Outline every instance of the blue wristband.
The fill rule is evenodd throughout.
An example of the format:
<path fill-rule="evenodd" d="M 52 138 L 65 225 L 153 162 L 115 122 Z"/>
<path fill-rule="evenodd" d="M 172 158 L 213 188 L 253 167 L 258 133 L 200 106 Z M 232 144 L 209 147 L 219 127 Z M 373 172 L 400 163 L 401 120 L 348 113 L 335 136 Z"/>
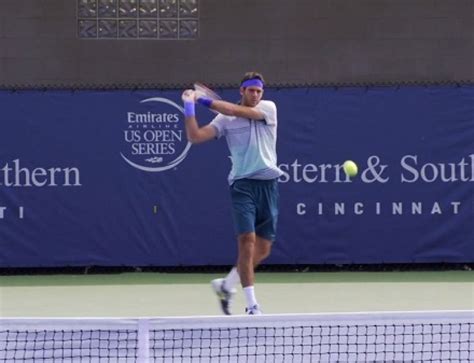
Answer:
<path fill-rule="evenodd" d="M 195 115 L 195 103 L 193 102 L 185 102 L 184 105 L 184 113 L 185 117 L 194 117 Z"/>
<path fill-rule="evenodd" d="M 213 100 L 209 98 L 205 97 L 199 97 L 197 100 L 198 103 L 208 108 L 210 108 L 212 104 Z"/>

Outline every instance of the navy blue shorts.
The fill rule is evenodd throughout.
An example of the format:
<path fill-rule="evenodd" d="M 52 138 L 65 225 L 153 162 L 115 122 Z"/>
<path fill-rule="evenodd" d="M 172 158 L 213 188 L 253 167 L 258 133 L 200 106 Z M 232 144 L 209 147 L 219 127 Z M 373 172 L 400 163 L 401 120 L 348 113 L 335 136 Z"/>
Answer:
<path fill-rule="evenodd" d="M 267 180 L 245 179 L 238 179 L 230 186 L 231 194 L 234 224 L 236 231 L 238 235 L 245 233 L 254 232 L 260 237 L 272 241 L 276 240 L 276 234 L 278 214 L 278 204 L 279 196 L 277 179 Z"/>

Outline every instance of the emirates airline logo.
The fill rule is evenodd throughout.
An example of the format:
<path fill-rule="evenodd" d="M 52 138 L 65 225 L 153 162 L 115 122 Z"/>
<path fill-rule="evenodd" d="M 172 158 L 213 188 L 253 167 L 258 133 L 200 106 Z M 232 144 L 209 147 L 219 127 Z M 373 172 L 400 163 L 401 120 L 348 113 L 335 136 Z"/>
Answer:
<path fill-rule="evenodd" d="M 157 97 L 142 100 L 136 110 L 130 111 L 125 115 L 126 126 L 123 131 L 123 149 L 120 154 L 126 163 L 137 169 L 148 172 L 160 172 L 175 168 L 179 164 L 185 159 L 192 144 L 187 141 L 184 125 L 184 109 L 179 105 L 169 99 Z"/>

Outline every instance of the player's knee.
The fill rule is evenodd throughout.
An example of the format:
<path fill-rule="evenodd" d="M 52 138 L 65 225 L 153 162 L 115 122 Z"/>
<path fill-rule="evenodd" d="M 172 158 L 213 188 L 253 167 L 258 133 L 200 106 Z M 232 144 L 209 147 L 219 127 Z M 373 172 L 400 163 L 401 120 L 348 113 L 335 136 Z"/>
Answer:
<path fill-rule="evenodd" d="M 264 258 L 268 257 L 271 251 L 272 244 L 271 241 L 258 237 L 257 240 L 257 245 L 256 249 L 260 259 L 264 259 Z"/>
<path fill-rule="evenodd" d="M 271 251 L 271 245 L 269 244 L 265 244 L 261 246 L 259 250 L 261 259 L 263 259 L 269 256 Z"/>
<path fill-rule="evenodd" d="M 241 234 L 238 239 L 239 241 L 239 247 L 242 249 L 254 249 L 255 247 L 256 242 L 255 235 L 252 233 L 247 233 L 245 234 Z"/>

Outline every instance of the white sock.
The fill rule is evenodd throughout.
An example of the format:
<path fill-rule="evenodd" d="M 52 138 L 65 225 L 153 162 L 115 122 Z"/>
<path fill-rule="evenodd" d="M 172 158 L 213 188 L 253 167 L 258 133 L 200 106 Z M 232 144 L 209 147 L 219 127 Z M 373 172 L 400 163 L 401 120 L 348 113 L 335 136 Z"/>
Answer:
<path fill-rule="evenodd" d="M 250 308 L 254 306 L 254 305 L 258 305 L 255 295 L 254 286 L 247 286 L 249 287 L 244 287 L 243 289 L 247 302 L 247 307 Z"/>
<path fill-rule="evenodd" d="M 233 290 L 236 285 L 240 283 L 240 277 L 236 267 L 233 267 L 224 280 L 224 288 L 228 291 L 229 291 Z"/>

